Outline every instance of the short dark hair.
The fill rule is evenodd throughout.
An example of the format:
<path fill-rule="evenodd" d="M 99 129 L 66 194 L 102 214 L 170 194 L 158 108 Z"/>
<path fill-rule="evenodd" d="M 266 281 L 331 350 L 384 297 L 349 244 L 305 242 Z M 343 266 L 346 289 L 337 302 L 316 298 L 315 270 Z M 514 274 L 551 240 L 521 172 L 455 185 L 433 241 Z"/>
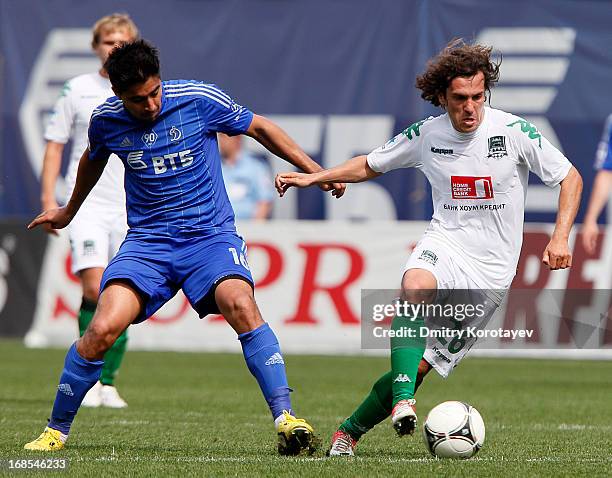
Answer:
<path fill-rule="evenodd" d="M 472 77 L 480 71 L 484 74 L 485 90 L 490 94 L 490 89 L 499 79 L 499 68 L 502 61 L 496 62 L 491 59 L 492 47 L 475 44 L 468 44 L 462 39 L 454 39 L 440 53 L 428 62 L 425 72 L 416 78 L 416 87 L 422 91 L 421 97 L 435 106 L 440 106 L 439 96 L 445 94 L 448 87 L 454 78 L 461 77 Z"/>
<path fill-rule="evenodd" d="M 143 83 L 149 78 L 155 76 L 159 76 L 160 71 L 159 56 L 158 50 L 150 44 L 144 40 L 136 40 L 138 41 L 124 43 L 112 50 L 104 65 L 104 68 L 108 74 L 111 84 L 116 92 L 121 93 L 125 91 L 136 84 Z"/>

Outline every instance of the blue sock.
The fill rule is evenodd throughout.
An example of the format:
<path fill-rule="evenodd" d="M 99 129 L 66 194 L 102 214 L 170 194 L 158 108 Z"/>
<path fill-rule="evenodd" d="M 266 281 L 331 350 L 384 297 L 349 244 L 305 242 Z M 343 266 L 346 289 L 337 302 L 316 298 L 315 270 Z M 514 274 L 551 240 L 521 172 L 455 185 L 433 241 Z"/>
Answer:
<path fill-rule="evenodd" d="M 238 336 L 242 346 L 244 356 L 249 369 L 258 382 L 272 414 L 275 419 L 285 410 L 291 413 L 290 389 L 288 385 L 283 358 L 281 354 L 278 341 L 274 333 L 266 322 L 256 329 Z"/>
<path fill-rule="evenodd" d="M 75 342 L 69 349 L 65 359 L 64 368 L 60 380 L 50 420 L 48 426 L 65 434 L 69 433 L 71 425 L 85 395 L 100 377 L 103 361 L 89 361 L 80 356 L 77 351 Z"/>

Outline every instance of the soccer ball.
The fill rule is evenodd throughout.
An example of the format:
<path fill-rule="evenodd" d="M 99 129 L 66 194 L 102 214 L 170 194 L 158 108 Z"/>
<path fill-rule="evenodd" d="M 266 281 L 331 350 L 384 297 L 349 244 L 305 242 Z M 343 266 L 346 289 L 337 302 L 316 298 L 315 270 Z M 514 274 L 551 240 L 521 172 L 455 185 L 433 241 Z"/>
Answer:
<path fill-rule="evenodd" d="M 423 426 L 423 434 L 426 445 L 432 455 L 441 458 L 469 458 L 475 455 L 482 446 L 485 439 L 485 428 L 483 420 L 479 412 L 473 407 L 463 402 L 455 401 L 446 401 L 433 408 L 428 415 Z"/>

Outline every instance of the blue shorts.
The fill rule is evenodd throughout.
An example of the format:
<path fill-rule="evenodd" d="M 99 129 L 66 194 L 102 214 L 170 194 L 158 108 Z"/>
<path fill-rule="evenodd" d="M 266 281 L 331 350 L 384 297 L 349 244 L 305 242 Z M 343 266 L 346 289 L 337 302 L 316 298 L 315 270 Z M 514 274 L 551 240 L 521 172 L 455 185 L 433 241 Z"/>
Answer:
<path fill-rule="evenodd" d="M 130 283 L 140 294 L 144 301 L 144 309 L 133 323 L 139 323 L 151 316 L 177 293 L 181 288 L 192 306 L 201 317 L 211 313 L 220 313 L 213 296 L 215 288 L 224 278 L 235 277 L 245 280 L 253 286 L 254 283 L 246 259 L 247 254 L 245 241 L 234 232 L 222 232 L 212 235 L 190 234 L 173 237 L 141 232 L 129 231 L 117 254 L 111 261 L 105 270 L 102 278 L 100 290 L 104 290 L 112 281 L 124 281 Z"/>

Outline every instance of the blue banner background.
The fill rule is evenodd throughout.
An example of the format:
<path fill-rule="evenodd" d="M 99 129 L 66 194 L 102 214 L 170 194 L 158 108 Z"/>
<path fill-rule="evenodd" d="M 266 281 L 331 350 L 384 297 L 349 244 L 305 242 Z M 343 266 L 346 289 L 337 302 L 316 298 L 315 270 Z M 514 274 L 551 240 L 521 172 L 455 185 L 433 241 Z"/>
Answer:
<path fill-rule="evenodd" d="M 569 57 L 569 68 L 557 88 L 556 96 L 543 115 L 553 128 L 564 151 L 582 173 L 587 191 L 593 179 L 592 163 L 605 118 L 612 112 L 612 96 L 608 94 L 612 78 L 612 2 L 570 0 L 512 1 L 440 0 L 418 1 L 313 0 L 285 2 L 277 0 L 179 1 L 157 2 L 137 0 L 99 2 L 71 0 L 0 0 L 0 216 L 28 216 L 39 210 L 39 183 L 28 156 L 19 113 L 34 66 L 50 31 L 59 28 L 89 28 L 100 17 L 114 11 L 129 12 L 145 37 L 160 48 L 164 78 L 194 78 L 218 84 L 235 98 L 258 113 L 276 115 L 392 115 L 395 133 L 422 117 L 441 112 L 422 101 L 414 86 L 415 76 L 423 70 L 427 60 L 454 37 L 476 38 L 486 28 L 571 28 L 576 35 Z M 402 171 L 377 179 L 391 195 L 399 219 L 428 219 L 432 210 L 427 194 L 415 195 L 414 190 L 427 191 L 421 175 L 413 171 Z M 308 219 L 329 217 L 321 191 L 300 191 L 297 217 Z M 528 210 L 528 221 L 554 220 L 553 213 Z M 547 54 L 535 51 L 521 57 L 542 58 Z M 514 56 L 501 49 L 505 59 Z M 313 154 L 314 159 L 323 161 L 321 155 Z M 492 105 L 497 106 L 494 89 Z M 329 139 L 323 134 L 322 145 Z"/>

